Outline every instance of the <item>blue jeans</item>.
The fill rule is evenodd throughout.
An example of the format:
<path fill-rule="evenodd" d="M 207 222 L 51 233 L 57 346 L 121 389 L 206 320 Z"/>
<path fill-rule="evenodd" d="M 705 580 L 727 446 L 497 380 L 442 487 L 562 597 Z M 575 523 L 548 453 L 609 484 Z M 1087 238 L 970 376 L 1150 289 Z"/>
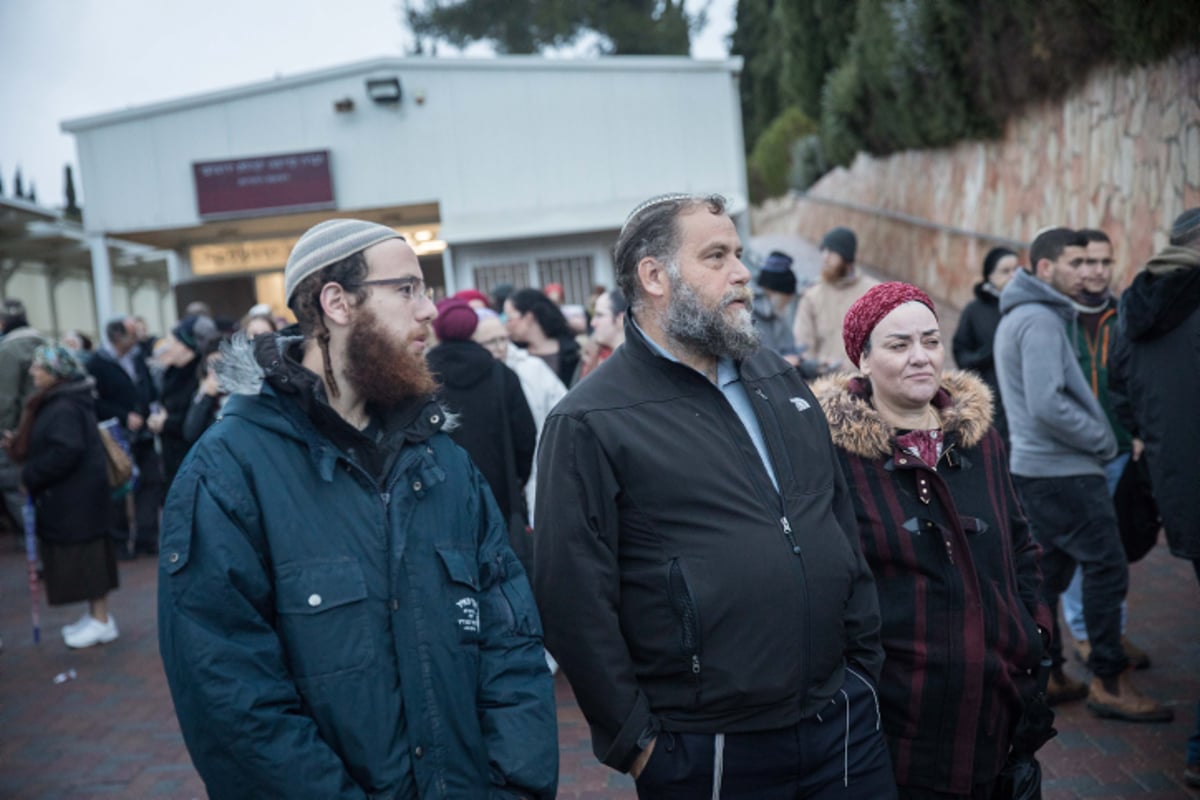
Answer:
<path fill-rule="evenodd" d="M 897 793 L 889 751 L 879 725 L 879 707 L 874 687 L 856 670 L 847 668 L 843 689 L 836 694 L 825 711 L 788 728 L 758 732 L 720 734 L 661 731 L 646 766 L 636 781 L 639 800 L 691 800 L 716 796 L 736 800 L 842 800 L 895 800 Z"/>
<path fill-rule="evenodd" d="M 1082 590 L 1082 569 L 1077 566 L 1072 581 L 1061 597 L 1063 615 L 1066 625 L 1075 640 L 1087 640 L 1087 634 L 1083 613 Z M 1130 459 L 1130 453 L 1122 453 L 1105 464 L 1105 478 L 1110 498 L 1115 496 L 1116 489 L 1124 470 Z M 1121 632 L 1125 632 L 1127 619 L 1127 602 L 1121 602 Z"/>
<path fill-rule="evenodd" d="M 1077 564 L 1082 567 L 1084 617 L 1091 649 L 1088 666 L 1097 677 L 1118 675 L 1128 667 L 1128 660 L 1120 640 L 1121 605 L 1128 589 L 1128 566 L 1118 530 L 1114 509 L 1102 477 L 1089 475 L 1045 478 L 1012 477 L 1030 524 L 1034 538 L 1042 548 L 1043 599 L 1051 609 L 1057 608 L 1060 594 L 1067 588 Z M 1063 663 L 1061 632 L 1055 613 L 1051 655 L 1056 667 Z"/>

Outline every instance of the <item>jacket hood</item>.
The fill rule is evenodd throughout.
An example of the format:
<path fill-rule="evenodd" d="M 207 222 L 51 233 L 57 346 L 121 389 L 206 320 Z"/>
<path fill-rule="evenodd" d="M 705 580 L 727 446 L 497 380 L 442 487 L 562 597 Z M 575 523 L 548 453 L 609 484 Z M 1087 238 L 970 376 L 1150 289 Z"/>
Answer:
<path fill-rule="evenodd" d="M 973 291 L 975 298 L 981 302 L 996 307 L 999 303 L 999 294 L 993 285 L 985 281 L 983 281 L 975 284 Z"/>
<path fill-rule="evenodd" d="M 215 365 L 220 389 L 231 397 L 223 412 L 224 416 L 242 416 L 269 430 L 303 439 L 311 439 L 313 426 L 306 412 L 319 403 L 327 415 L 337 413 L 328 406 L 319 377 L 302 366 L 296 356 L 305 337 L 282 335 L 261 335 L 251 341 L 239 333 L 219 347 L 223 357 Z M 446 412 L 431 398 L 412 398 L 385 414 L 385 427 L 390 431 L 403 434 L 408 441 L 424 441 L 440 430 L 452 430 L 457 424 L 456 416 Z M 293 395 L 296 403 L 283 403 L 279 395 Z M 263 403 L 244 402 L 253 397 L 262 397 Z"/>
<path fill-rule="evenodd" d="M 1200 252 L 1189 248 L 1170 246 L 1149 261 L 1122 296 L 1120 307 L 1121 320 L 1130 339 L 1135 341 L 1154 339 L 1172 331 L 1200 307 Z"/>
<path fill-rule="evenodd" d="M 893 430 L 870 403 L 871 389 L 869 381 L 861 374 L 852 375 L 843 373 L 825 377 L 815 383 L 813 390 L 826 415 L 835 445 L 852 454 L 867 458 L 889 457 L 894 453 Z M 991 392 L 983 381 L 970 372 L 954 370 L 943 374 L 941 387 L 931 403 L 940 411 L 944 432 L 962 447 L 974 447 L 982 440 L 992 425 L 993 402 Z"/>
<path fill-rule="evenodd" d="M 436 346 L 427 354 L 427 363 L 441 385 L 456 389 L 472 389 L 491 379 L 495 361 L 494 357 L 482 346 L 472 341 L 445 341 Z"/>
<path fill-rule="evenodd" d="M 1018 269 L 1002 292 L 1000 298 L 1000 310 L 1002 315 L 1021 305 L 1030 304 L 1039 304 L 1049 306 L 1065 320 L 1069 321 L 1075 318 L 1075 310 L 1070 298 L 1056 290 L 1050 285 L 1023 269 Z"/>

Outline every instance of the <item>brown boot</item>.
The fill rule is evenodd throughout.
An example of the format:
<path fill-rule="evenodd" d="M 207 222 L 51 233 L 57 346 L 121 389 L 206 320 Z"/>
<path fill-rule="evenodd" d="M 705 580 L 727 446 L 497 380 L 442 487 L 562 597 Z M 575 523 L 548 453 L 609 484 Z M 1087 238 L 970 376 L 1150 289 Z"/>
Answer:
<path fill-rule="evenodd" d="M 1132 669 L 1128 669 L 1118 676 L 1109 679 L 1114 692 L 1106 688 L 1104 679 L 1094 676 L 1089 687 L 1087 706 L 1092 713 L 1100 717 L 1133 722 L 1167 722 L 1174 719 L 1174 709 L 1163 706 L 1140 692 L 1134 687 L 1131 677 Z"/>
<path fill-rule="evenodd" d="M 1088 686 L 1082 682 L 1073 679 L 1065 673 L 1060 665 L 1052 669 L 1046 691 L 1046 702 L 1051 705 L 1083 699 L 1088 693 Z"/>
<path fill-rule="evenodd" d="M 1121 641 L 1131 667 L 1140 670 L 1148 669 L 1151 665 L 1150 658 L 1146 652 L 1131 642 L 1127 637 L 1123 635 Z M 1089 640 L 1084 639 L 1075 641 L 1075 654 L 1082 665 L 1087 666 L 1087 660 L 1090 655 L 1091 647 Z"/>

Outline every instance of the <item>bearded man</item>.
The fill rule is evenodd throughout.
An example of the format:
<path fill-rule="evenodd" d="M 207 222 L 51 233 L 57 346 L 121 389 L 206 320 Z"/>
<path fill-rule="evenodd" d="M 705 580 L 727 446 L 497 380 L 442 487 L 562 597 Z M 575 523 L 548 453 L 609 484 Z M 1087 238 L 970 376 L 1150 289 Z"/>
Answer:
<path fill-rule="evenodd" d="M 664 195 L 641 203 L 627 218 L 615 248 L 617 283 L 630 301 L 625 342 L 600 369 L 566 396 L 547 419 L 539 450 L 534 575 L 549 651 L 558 659 L 590 724 L 594 752 L 605 765 L 633 774 L 642 798 L 756 798 L 895 797 L 888 751 L 880 734 L 874 687 L 882 661 L 879 611 L 873 578 L 860 550 L 854 512 L 821 408 L 795 369 L 760 344 L 751 313 L 752 294 L 737 232 L 720 196 Z"/>
<path fill-rule="evenodd" d="M 298 318 L 302 337 L 262 336 L 236 340 L 220 364 L 223 387 L 232 393 L 221 420 L 196 444 L 177 475 L 164 510 L 159 583 L 160 649 L 185 742 L 211 797 L 365 798 L 554 797 L 557 777 L 556 723 L 551 679 L 543 657 L 541 627 L 525 573 L 508 545 L 507 525 L 478 470 L 446 434 L 446 413 L 431 399 L 436 388 L 422 357 L 435 313 L 416 254 L 393 229 L 368 222 L 338 218 L 316 225 L 298 240 L 285 269 L 286 300 Z"/>

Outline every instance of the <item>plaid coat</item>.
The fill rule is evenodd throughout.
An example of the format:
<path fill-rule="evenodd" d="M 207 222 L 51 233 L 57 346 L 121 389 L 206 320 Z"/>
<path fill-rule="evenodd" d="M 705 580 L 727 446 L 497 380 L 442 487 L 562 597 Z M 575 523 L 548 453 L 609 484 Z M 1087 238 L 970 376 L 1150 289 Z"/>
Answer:
<path fill-rule="evenodd" d="M 1050 612 L 1040 599 L 1039 547 L 1034 542 L 1011 483 L 1004 446 L 991 424 L 992 402 L 988 387 L 970 372 L 948 372 L 933 403 L 941 415 L 946 440 L 935 468 L 896 445 L 893 431 L 870 404 L 871 385 L 863 376 L 837 375 L 819 382 L 813 389 L 825 410 L 854 502 L 864 553 L 878 583 L 885 662 L 880 683 L 883 727 L 889 742 L 898 784 L 968 795 L 973 784 L 994 779 L 1004 764 L 1011 735 L 1033 681 L 1030 675 L 1043 650 L 1038 627 L 1051 628 Z"/>

